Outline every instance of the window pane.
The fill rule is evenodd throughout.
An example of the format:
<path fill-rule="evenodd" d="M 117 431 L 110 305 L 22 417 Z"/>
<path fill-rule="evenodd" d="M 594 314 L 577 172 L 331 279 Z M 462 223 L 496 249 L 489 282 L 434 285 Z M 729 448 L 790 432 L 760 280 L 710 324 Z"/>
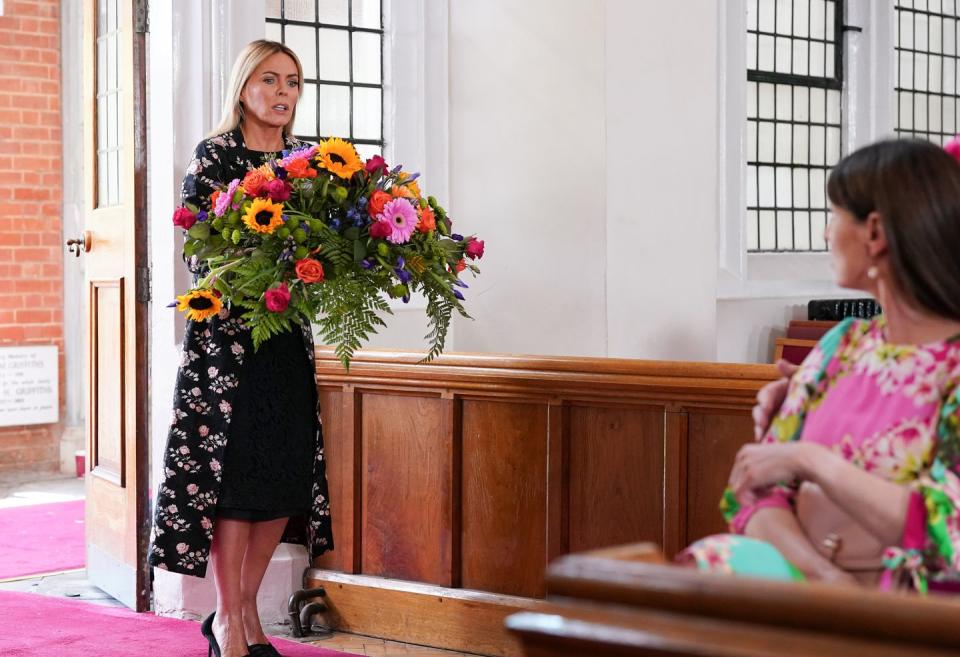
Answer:
<path fill-rule="evenodd" d="M 353 0 L 352 5 L 353 11 L 352 22 L 353 26 L 378 29 L 382 28 L 381 21 L 381 4 L 380 0 Z"/>
<path fill-rule="evenodd" d="M 315 0 L 285 0 L 283 5 L 284 13 L 283 17 L 287 20 L 301 21 L 313 23 L 316 19 L 315 6 Z"/>
<path fill-rule="evenodd" d="M 296 115 L 294 123 L 294 134 L 301 135 L 312 137 L 317 137 L 317 125 L 316 121 L 317 113 L 317 96 L 316 85 L 309 83 L 305 83 L 302 87 L 301 96 L 297 106 Z"/>
<path fill-rule="evenodd" d="M 319 78 L 323 80 L 336 81 L 350 81 L 350 57 L 349 36 L 347 31 L 331 29 L 319 29 L 319 47 L 320 51 L 319 72 Z"/>
<path fill-rule="evenodd" d="M 305 78 L 314 80 L 317 76 L 316 41 L 316 32 L 315 28 L 293 25 L 286 25 L 286 43 L 297 55 L 301 62 Z"/>
<path fill-rule="evenodd" d="M 320 136 L 331 136 L 350 137 L 350 92 L 349 87 L 328 85 L 321 85 L 319 89 L 319 104 Z"/>
<path fill-rule="evenodd" d="M 354 88 L 354 138 L 363 139 L 380 140 L 382 128 L 382 102 L 380 89 Z"/>
<path fill-rule="evenodd" d="M 381 83 L 381 38 L 379 34 L 356 32 L 353 37 L 353 78 L 354 82 L 377 84 Z"/>
<path fill-rule="evenodd" d="M 340 25 L 348 25 L 349 21 L 348 8 L 348 4 L 347 0 L 319 0 L 318 5 L 319 14 L 318 19 L 320 23 Z"/>
<path fill-rule="evenodd" d="M 266 10 L 265 14 L 267 18 L 281 18 L 281 0 L 266 0 Z"/>
<path fill-rule="evenodd" d="M 281 26 L 276 23 L 268 22 L 266 25 L 265 38 L 269 40 L 278 42 L 282 42 L 281 31 Z M 298 57 L 300 56 L 298 53 Z"/>

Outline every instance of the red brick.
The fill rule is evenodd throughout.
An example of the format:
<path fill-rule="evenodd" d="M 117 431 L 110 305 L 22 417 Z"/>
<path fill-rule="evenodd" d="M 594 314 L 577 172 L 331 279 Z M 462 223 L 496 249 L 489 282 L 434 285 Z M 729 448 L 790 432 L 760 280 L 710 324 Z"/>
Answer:
<path fill-rule="evenodd" d="M 48 323 L 53 321 L 53 312 L 49 310 L 40 310 L 28 308 L 26 309 L 16 310 L 16 321 L 19 323 Z"/>

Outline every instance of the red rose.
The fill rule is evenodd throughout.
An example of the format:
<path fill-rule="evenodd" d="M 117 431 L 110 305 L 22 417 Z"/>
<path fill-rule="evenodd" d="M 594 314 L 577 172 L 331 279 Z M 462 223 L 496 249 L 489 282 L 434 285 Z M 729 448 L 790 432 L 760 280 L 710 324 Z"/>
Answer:
<path fill-rule="evenodd" d="M 373 218 L 375 218 L 383 212 L 385 205 L 393 200 L 393 197 L 389 194 L 381 190 L 376 190 L 371 196 L 368 202 L 367 208 L 369 215 Z"/>
<path fill-rule="evenodd" d="M 275 202 L 281 203 L 289 199 L 292 187 L 285 181 L 280 179 L 274 179 L 265 185 L 264 189 L 268 197 Z"/>
<path fill-rule="evenodd" d="M 319 282 L 324 280 L 324 271 L 321 263 L 311 258 L 303 258 L 295 263 L 295 272 L 298 278 L 305 283 L 312 283 Z"/>
<path fill-rule="evenodd" d="M 379 155 L 375 155 L 367 160 L 365 165 L 365 169 L 369 174 L 373 175 L 379 170 L 385 171 L 389 168 L 383 157 Z"/>
<path fill-rule="evenodd" d="M 288 288 L 285 282 L 276 287 L 265 292 L 265 300 L 267 309 L 272 312 L 283 312 L 288 307 L 291 296 Z"/>
<path fill-rule="evenodd" d="M 382 239 L 392 234 L 392 225 L 387 221 L 375 221 L 370 225 L 369 232 L 371 238 L 377 238 Z"/>
<path fill-rule="evenodd" d="M 482 258 L 484 251 L 484 241 L 471 237 L 468 242 L 465 249 L 465 254 L 472 259 Z"/>
<path fill-rule="evenodd" d="M 197 222 L 197 216 L 187 208 L 183 207 L 178 207 L 173 214 L 173 225 L 182 227 L 184 230 L 188 230 Z"/>

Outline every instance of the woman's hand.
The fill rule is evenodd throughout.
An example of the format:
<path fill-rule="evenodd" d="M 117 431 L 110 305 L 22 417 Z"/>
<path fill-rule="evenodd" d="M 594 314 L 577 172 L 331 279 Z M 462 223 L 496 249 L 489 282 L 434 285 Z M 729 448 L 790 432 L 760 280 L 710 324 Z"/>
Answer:
<path fill-rule="evenodd" d="M 819 445 L 801 442 L 782 443 L 749 444 L 742 447 L 738 453 L 730 476 L 729 483 L 737 499 L 743 504 L 753 504 L 759 495 L 774 485 L 782 482 L 788 484 L 807 477 L 811 464 L 815 464 L 819 456 L 827 457 L 830 453 Z"/>
<path fill-rule="evenodd" d="M 776 365 L 783 378 L 767 384 L 757 393 L 757 403 L 752 410 L 755 437 L 758 441 L 766 432 L 772 419 L 779 409 L 785 398 L 789 380 L 799 367 L 780 358 Z"/>

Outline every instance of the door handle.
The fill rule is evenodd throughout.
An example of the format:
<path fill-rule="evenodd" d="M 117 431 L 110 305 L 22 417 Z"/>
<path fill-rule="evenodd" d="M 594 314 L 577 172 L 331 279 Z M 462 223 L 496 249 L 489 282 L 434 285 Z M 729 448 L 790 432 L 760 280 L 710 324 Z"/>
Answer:
<path fill-rule="evenodd" d="M 90 252 L 92 244 L 91 233 L 88 231 L 84 231 L 83 236 L 79 238 L 71 238 L 66 241 L 66 245 L 70 253 L 73 253 L 77 257 L 81 256 L 81 252 Z"/>

